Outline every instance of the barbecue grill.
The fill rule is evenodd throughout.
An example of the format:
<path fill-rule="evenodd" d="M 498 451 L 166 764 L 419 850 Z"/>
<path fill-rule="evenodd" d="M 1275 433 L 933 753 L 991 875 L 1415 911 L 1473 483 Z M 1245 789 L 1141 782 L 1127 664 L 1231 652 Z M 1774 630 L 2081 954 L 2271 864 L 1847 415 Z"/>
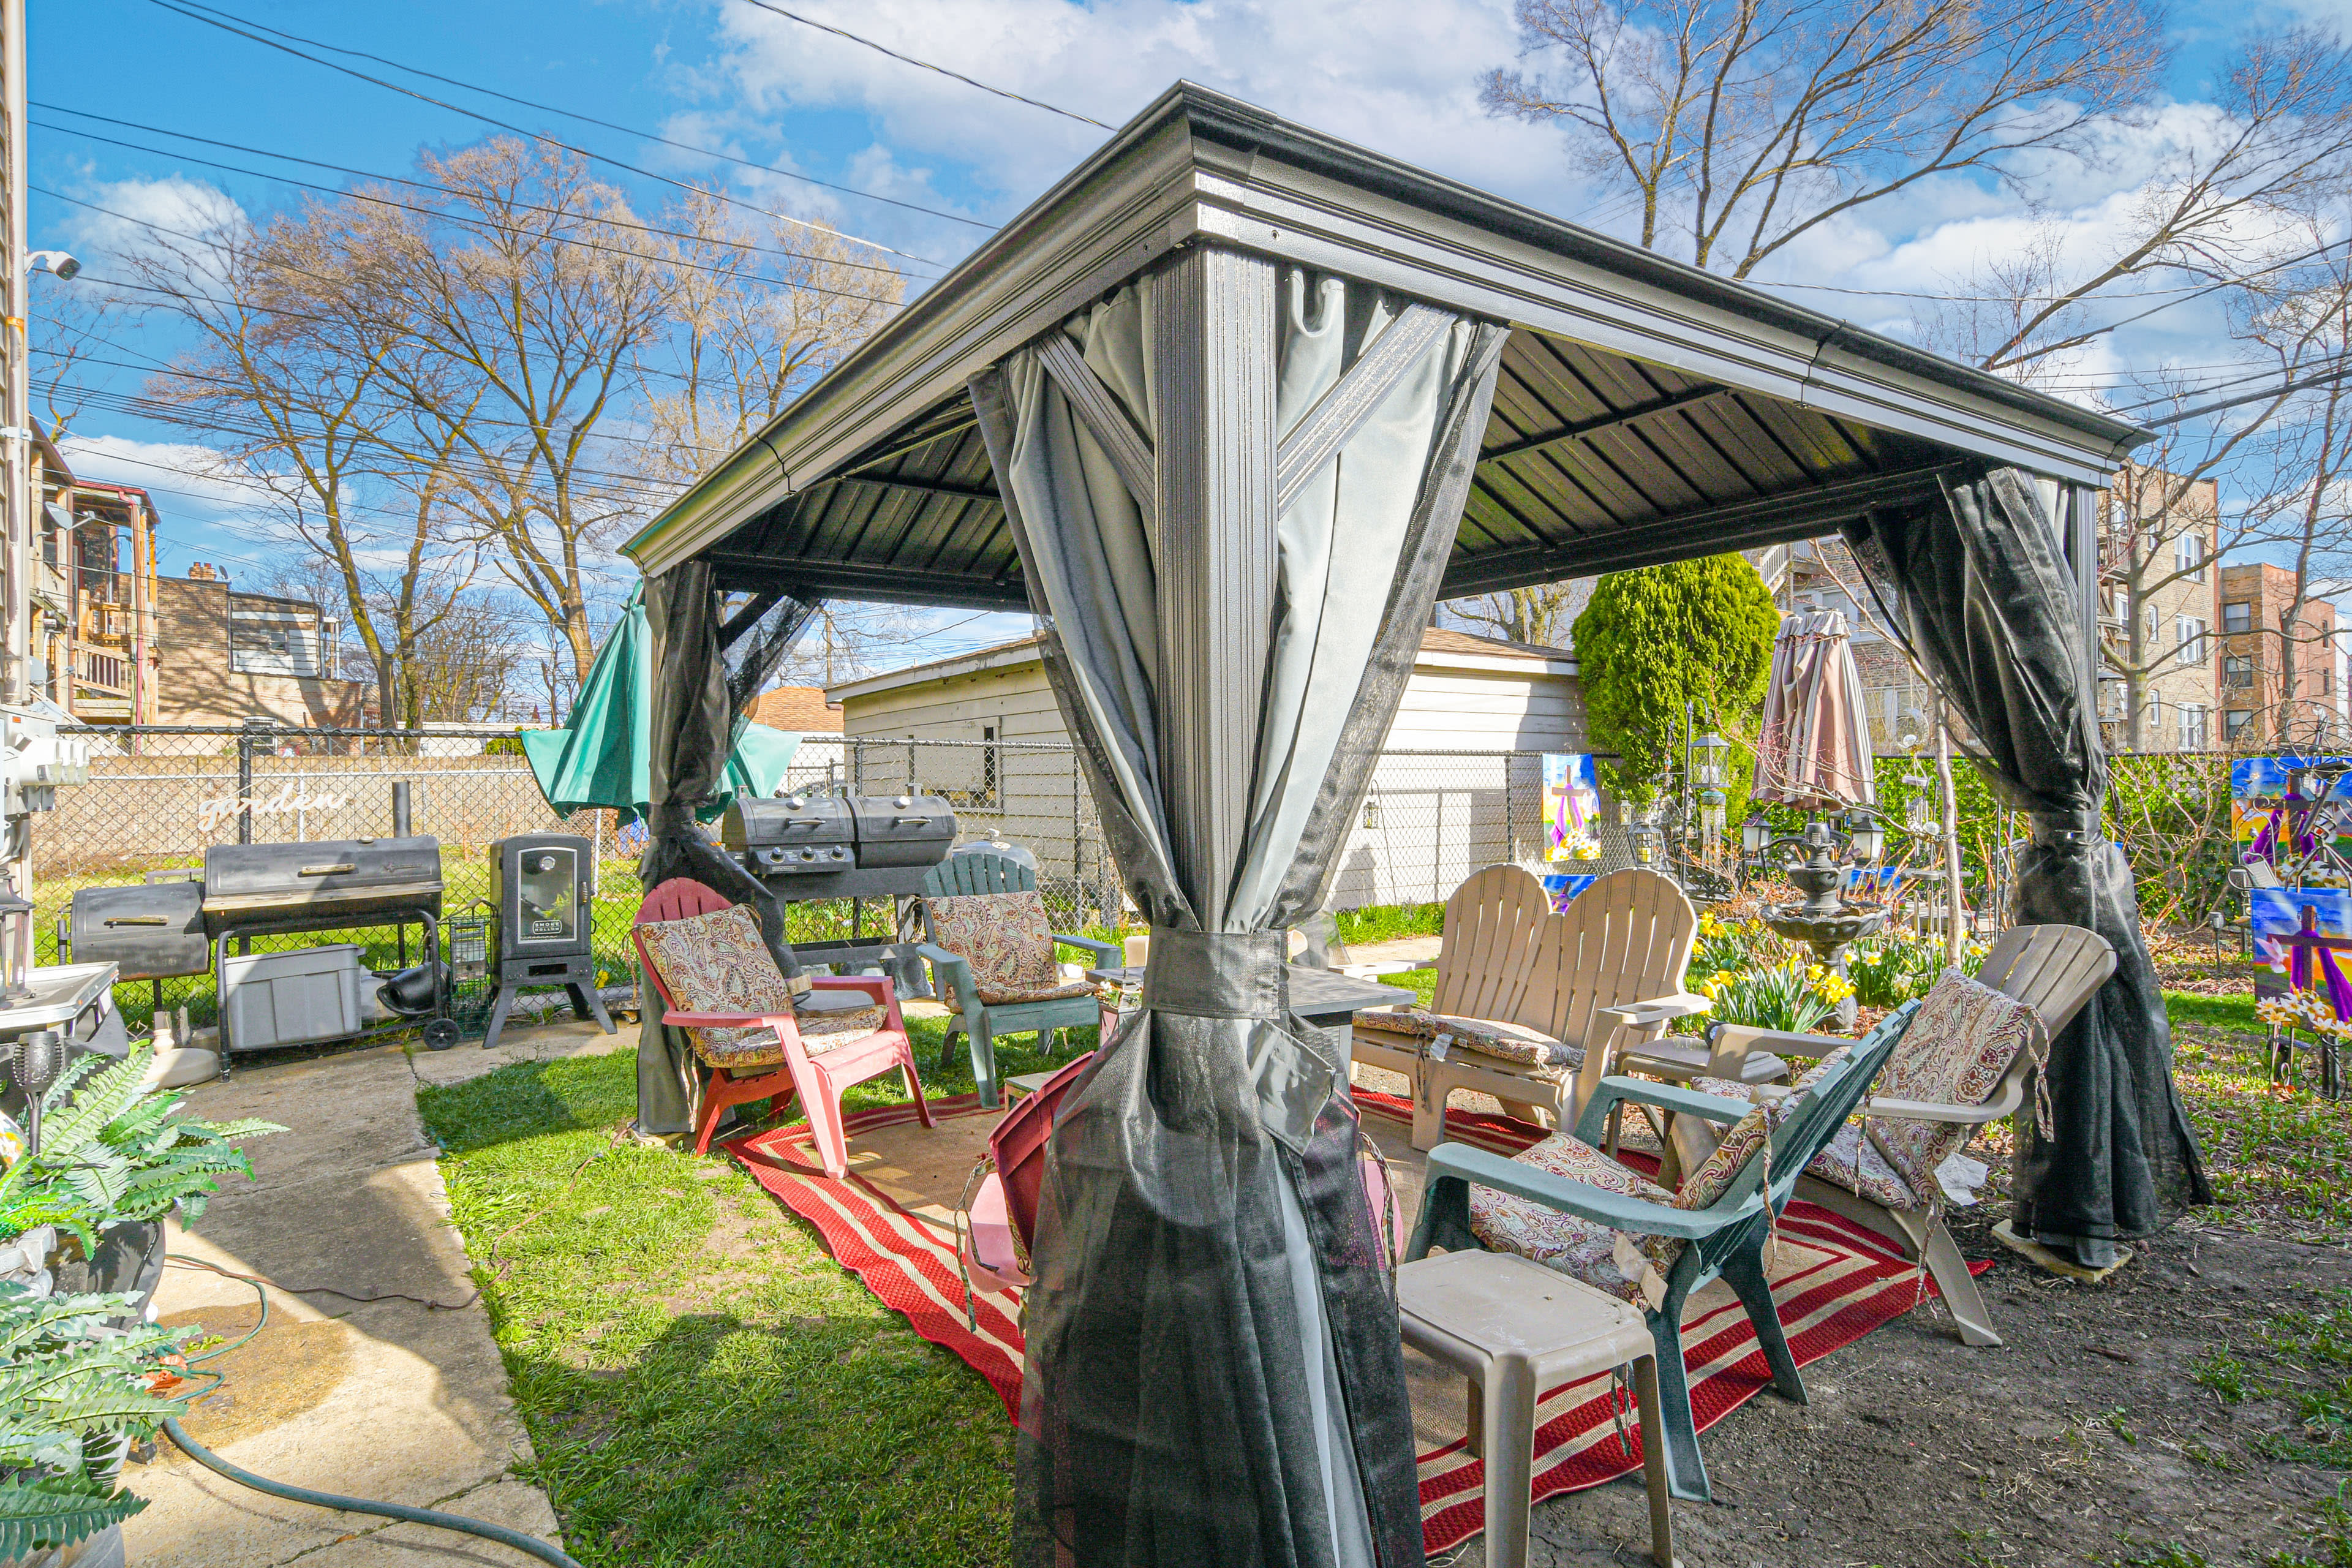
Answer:
<path fill-rule="evenodd" d="M 739 799 L 729 805 L 721 823 L 721 842 L 752 875 L 767 882 L 779 897 L 794 900 L 918 895 L 924 873 L 945 858 L 958 831 L 954 813 L 945 799 L 935 795 L 861 796 L 815 795 L 803 792 L 778 798 Z"/>
<path fill-rule="evenodd" d="M 206 850 L 201 913 L 205 933 L 214 945 L 216 975 L 231 940 L 257 935 L 326 931 L 418 921 L 425 928 L 427 958 L 436 952 L 443 889 L 439 844 L 433 837 L 413 836 L 377 839 L 215 846 Z M 427 1026 L 427 1044 L 433 1044 L 436 1029 L 455 1036 L 444 1016 L 446 997 L 437 983 L 440 966 L 436 965 L 435 1022 Z M 224 1052 L 240 1048 L 228 1036 L 228 1009 L 223 1008 Z"/>
<path fill-rule="evenodd" d="M 721 819 L 721 843 L 781 900 L 911 899 L 920 896 L 926 873 L 947 858 L 958 830 L 953 810 L 943 797 L 908 793 L 891 796 L 840 795 L 801 791 L 777 798 L 737 798 Z M 929 996 L 929 986 L 902 902 L 896 941 L 879 942 L 857 938 L 793 943 L 794 952 L 806 965 L 879 966 L 892 974 L 903 996 Z M 862 924 L 862 903 L 853 902 L 853 931 Z"/>

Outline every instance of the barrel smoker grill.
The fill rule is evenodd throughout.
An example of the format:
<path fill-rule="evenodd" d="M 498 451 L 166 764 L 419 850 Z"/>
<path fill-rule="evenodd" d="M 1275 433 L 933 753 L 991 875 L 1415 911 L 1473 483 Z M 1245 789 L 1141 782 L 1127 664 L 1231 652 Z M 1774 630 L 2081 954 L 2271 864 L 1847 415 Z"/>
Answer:
<path fill-rule="evenodd" d="M 331 931 L 416 921 L 424 927 L 427 971 L 434 977 L 434 1024 L 446 1024 L 446 996 L 436 963 L 443 889 L 440 846 L 432 836 L 413 836 L 383 839 L 215 846 L 206 850 L 201 911 L 205 934 L 214 944 L 215 973 L 221 973 L 230 941 L 257 935 Z M 227 1036 L 228 1010 L 223 1005 L 222 1023 L 226 1050 L 239 1048 Z"/>

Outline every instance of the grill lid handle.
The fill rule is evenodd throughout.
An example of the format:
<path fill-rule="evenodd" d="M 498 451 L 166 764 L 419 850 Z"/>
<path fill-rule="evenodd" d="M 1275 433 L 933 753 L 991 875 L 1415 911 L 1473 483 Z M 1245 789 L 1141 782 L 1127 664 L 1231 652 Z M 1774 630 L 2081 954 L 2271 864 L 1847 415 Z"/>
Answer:
<path fill-rule="evenodd" d="M 320 876 L 352 873 L 358 869 L 356 863 L 341 863 L 309 865 L 299 868 L 299 875 L 304 877 Z"/>
<path fill-rule="evenodd" d="M 166 918 L 159 915 L 109 917 L 102 922 L 104 927 L 110 928 L 124 926 L 160 927 L 168 924 Z"/>

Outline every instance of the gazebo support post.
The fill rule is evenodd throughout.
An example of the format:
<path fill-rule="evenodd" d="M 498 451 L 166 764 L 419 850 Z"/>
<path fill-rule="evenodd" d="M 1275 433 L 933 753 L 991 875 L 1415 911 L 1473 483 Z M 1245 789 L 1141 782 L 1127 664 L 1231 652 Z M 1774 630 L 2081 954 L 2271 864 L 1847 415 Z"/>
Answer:
<path fill-rule="evenodd" d="M 1259 692 L 1265 678 L 1279 564 L 1275 509 L 1275 266 L 1264 258 L 1202 244 L 1183 252 L 1160 280 L 1160 326 L 1154 347 L 1157 479 L 1157 600 L 1165 652 L 1160 705 L 1160 760 L 1172 807 L 1168 826 L 1176 872 L 1190 892 L 1202 931 L 1224 929 L 1227 894 L 1223 868 L 1233 865 L 1248 823 Z"/>

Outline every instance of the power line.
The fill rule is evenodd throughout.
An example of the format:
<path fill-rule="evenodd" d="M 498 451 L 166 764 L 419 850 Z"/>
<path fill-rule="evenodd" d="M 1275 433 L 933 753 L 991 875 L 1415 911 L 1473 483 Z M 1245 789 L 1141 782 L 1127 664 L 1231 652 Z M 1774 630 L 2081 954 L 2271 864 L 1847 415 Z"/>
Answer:
<path fill-rule="evenodd" d="M 912 57 L 837 26 L 804 16 L 765 0 L 747 0 L 747 4 L 785 17 L 802 25 L 842 37 L 901 62 L 945 76 L 983 91 L 1108 131 L 1117 129 L 1101 121 L 982 82 L 944 67 Z"/>
<path fill-rule="evenodd" d="M 688 143 L 553 105 L 513 95 L 364 51 L 340 47 L 282 30 L 194 0 L 181 0 L 182 5 L 332 53 L 366 60 L 483 95 L 685 151 L 897 207 L 992 232 L 997 227 L 983 221 L 818 178 L 715 149 Z"/>
<path fill-rule="evenodd" d="M 121 128 L 329 171 L 357 179 L 369 180 L 461 197 L 473 194 L 461 187 L 358 169 L 324 161 L 195 134 L 33 100 L 31 107 L 47 112 L 58 112 Z M 799 259 L 824 261 L 845 268 L 901 277 L 907 270 L 887 263 L 859 263 L 806 251 L 742 240 L 730 242 L 746 250 Z M 593 221 L 662 237 L 701 241 L 709 237 L 600 214 Z M 186 157 L 192 162 L 206 162 L 186 154 L 99 137 L 93 132 L 58 126 L 42 127 L 168 157 Z M 520 210 L 574 219 L 583 216 L 570 210 L 515 200 L 508 205 Z M 260 178 L 303 185 L 303 182 L 265 173 L 215 163 L 207 166 L 226 168 Z M 845 238 L 836 231 L 812 225 L 814 231 Z M 313 190 L 330 187 L 304 185 Z"/>
<path fill-rule="evenodd" d="M 803 224 L 807 222 L 744 201 L 722 191 L 700 186 L 526 129 L 486 114 L 315 56 L 222 20 L 184 8 L 171 0 L 149 0 L 158 7 L 327 68 L 478 121 L 481 122 L 677 188 L 706 195 L 777 221 Z M 933 259 L 857 237 L 845 236 L 872 247 L 934 266 L 944 265 Z"/>
<path fill-rule="evenodd" d="M 658 258 L 623 247 L 499 222 L 493 218 L 440 208 L 422 206 L 362 191 L 350 191 L 184 153 L 158 149 L 84 130 L 30 120 L 36 127 L 108 144 L 144 152 L 313 191 L 340 200 L 355 201 L 412 213 L 454 224 L 529 237 L 536 241 L 601 252 L 698 271 L 717 272 L 769 287 L 803 289 L 814 293 L 897 307 L 900 302 L 818 285 L 767 278 L 732 268 L 674 258 Z M 604 216 L 575 215 L 518 201 L 517 208 L 573 218 L 582 224 L 602 224 L 658 236 L 698 237 Z M 750 248 L 871 271 L 884 271 L 894 277 L 905 276 L 896 269 L 751 245 Z M 96 207 L 94 204 L 43 189 L 45 194 L 165 233 L 176 233 L 145 220 Z M 377 176 L 347 170 L 359 178 L 383 178 L 421 189 L 464 196 L 464 191 L 393 176 Z M 257 155 L 307 163 L 314 161 L 255 150 Z M 196 244 L 216 244 L 195 236 L 177 235 Z M 199 142 L 209 139 L 187 137 Z M 165 135 L 182 134 L 159 131 Z"/>

